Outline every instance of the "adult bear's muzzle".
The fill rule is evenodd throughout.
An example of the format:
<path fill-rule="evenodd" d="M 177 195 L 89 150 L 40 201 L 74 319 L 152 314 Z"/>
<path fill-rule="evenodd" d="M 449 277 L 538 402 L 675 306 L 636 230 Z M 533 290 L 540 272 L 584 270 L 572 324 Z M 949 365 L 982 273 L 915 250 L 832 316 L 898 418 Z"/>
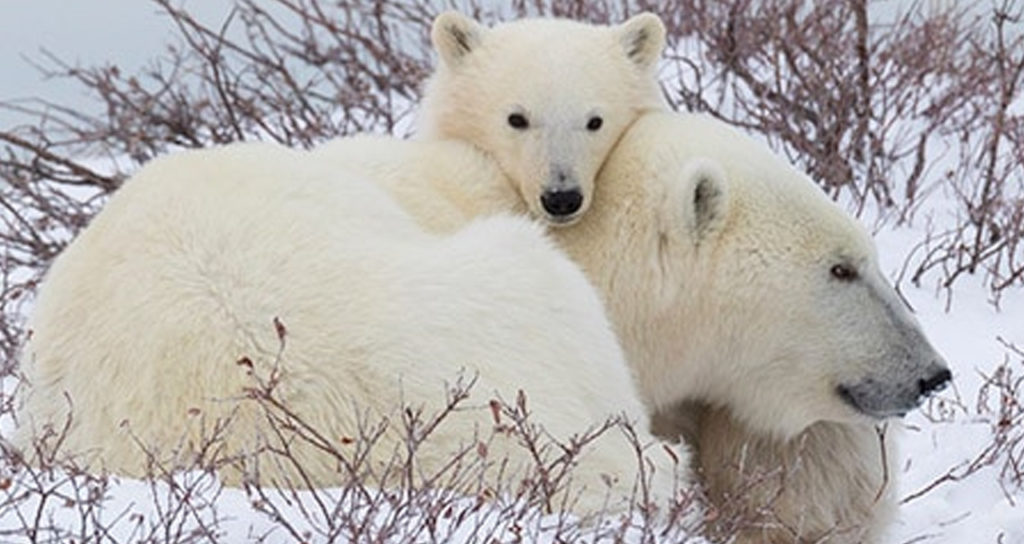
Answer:
<path fill-rule="evenodd" d="M 849 405 L 863 414 L 878 419 L 893 417 L 901 417 L 918 406 L 930 395 L 945 388 L 953 378 L 950 370 L 942 363 L 934 363 L 921 376 L 893 383 L 869 377 L 853 384 L 841 384 L 836 387 L 837 394 Z"/>

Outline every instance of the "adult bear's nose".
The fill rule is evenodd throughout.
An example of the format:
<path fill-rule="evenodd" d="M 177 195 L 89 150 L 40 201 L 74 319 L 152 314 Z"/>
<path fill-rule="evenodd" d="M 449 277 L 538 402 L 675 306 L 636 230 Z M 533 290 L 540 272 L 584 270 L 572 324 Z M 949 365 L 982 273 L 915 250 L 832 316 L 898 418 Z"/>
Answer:
<path fill-rule="evenodd" d="M 918 387 L 920 395 L 928 395 L 936 391 L 943 389 L 948 383 L 952 379 L 952 375 L 949 369 L 944 368 L 927 378 L 918 380 Z"/>
<path fill-rule="evenodd" d="M 553 217 L 562 217 L 571 215 L 577 212 L 581 207 L 583 203 L 583 195 L 577 187 L 573 189 L 548 191 L 542 194 L 541 199 L 541 203 L 545 211 Z"/>

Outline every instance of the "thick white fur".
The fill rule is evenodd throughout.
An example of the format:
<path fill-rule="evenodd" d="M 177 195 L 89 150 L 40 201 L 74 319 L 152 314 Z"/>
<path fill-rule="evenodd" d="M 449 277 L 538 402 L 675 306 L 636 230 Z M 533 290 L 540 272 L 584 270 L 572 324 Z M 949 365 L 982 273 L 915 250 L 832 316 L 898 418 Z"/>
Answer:
<path fill-rule="evenodd" d="M 248 356 L 257 374 L 269 378 L 276 364 L 282 376 L 276 393 L 300 416 L 330 440 L 357 436 L 359 419 L 391 418 L 390 429 L 372 451 L 369 468 L 380 471 L 403 448 L 399 400 L 431 417 L 445 405 L 446 383 L 477 377 L 469 399 L 420 445 L 418 466 L 427 476 L 442 467 L 458 449 L 489 438 L 494 425 L 488 401 L 499 398 L 514 404 L 518 390 L 525 391 L 532 420 L 561 442 L 618 414 L 640 421 L 639 439 L 650 444 L 643 407 L 598 297 L 579 269 L 524 218 L 496 217 L 475 221 L 449 235 L 426 234 L 380 187 L 342 169 L 326 169 L 313 163 L 308 154 L 264 143 L 169 155 L 145 167 L 112 197 L 105 209 L 55 261 L 41 287 L 23 357 L 30 388 L 17 440 L 24 448 L 44 424 L 62 425 L 70 408 L 73 421 L 63 447 L 120 474 L 141 475 L 145 459 L 130 432 L 166 462 L 187 462 L 214 421 L 235 414 L 223 445 L 227 455 L 243 454 L 275 440 L 255 402 L 234 402 L 256 383 L 236 361 Z M 622 431 L 613 428 L 583 453 L 569 497 L 580 493 L 579 510 L 597 509 L 609 495 L 613 509 L 631 491 L 639 461 Z M 335 462 L 298 442 L 293 446 L 313 485 L 341 484 L 348 475 Z M 506 478 L 532 462 L 515 437 L 499 434 L 488 445 L 492 477 L 502 457 L 511 457 Z M 672 495 L 676 465 L 660 446 L 647 452 L 655 500 Z M 263 456 L 259 468 L 263 483 L 303 485 L 294 472 Z M 283 353 L 275 327 L 275 317 L 287 328 Z M 236 484 L 241 475 L 229 467 L 222 476 Z M 549 446 L 544 454 L 553 461 L 561 450 Z M 605 476 L 617 482 L 609 491 Z M 676 454 L 686 463 L 685 447 Z"/>
<path fill-rule="evenodd" d="M 873 419 L 856 411 L 836 394 L 837 385 L 867 380 L 884 385 L 915 387 L 919 378 L 943 365 L 879 271 L 871 238 L 808 179 L 758 143 L 719 122 L 698 116 L 651 112 L 636 121 L 611 154 L 598 179 L 592 209 L 574 226 L 551 231 L 556 240 L 575 260 L 601 292 L 657 429 L 662 435 L 694 439 L 711 499 L 723 510 L 768 510 L 764 526 L 741 535 L 743 542 L 794 542 L 829 537 L 834 542 L 875 542 L 895 509 L 882 460 L 893 451 L 883 455 Z M 424 225 L 441 232 L 451 231 L 470 217 L 522 209 L 522 203 L 513 203 L 516 185 L 458 141 L 417 143 L 358 138 L 334 142 L 319 150 L 326 162 L 352 167 L 383 184 Z M 777 485 L 748 492 L 736 471 L 772 470 L 787 465 L 782 493 L 776 496 Z M 837 282 L 829 273 L 836 261 L 856 266 L 859 276 L 856 282 Z"/>
<path fill-rule="evenodd" d="M 418 134 L 428 139 L 458 139 L 470 142 L 495 160 L 514 184 L 533 216 L 559 226 L 578 220 L 591 204 L 594 180 L 610 149 L 629 125 L 643 112 L 666 108 L 655 70 L 665 43 L 665 29 L 657 15 L 642 13 L 616 26 L 600 26 L 560 19 L 523 19 L 487 28 L 453 11 L 438 15 L 431 34 L 439 59 L 435 71 L 428 81 L 420 109 Z M 584 198 L 581 207 L 572 215 L 554 217 L 540 204 L 543 193 L 552 191 L 579 190 Z M 509 114 L 522 114 L 530 127 L 518 130 L 507 123 Z M 588 121 L 595 116 L 602 118 L 602 125 L 596 132 L 586 129 Z"/>

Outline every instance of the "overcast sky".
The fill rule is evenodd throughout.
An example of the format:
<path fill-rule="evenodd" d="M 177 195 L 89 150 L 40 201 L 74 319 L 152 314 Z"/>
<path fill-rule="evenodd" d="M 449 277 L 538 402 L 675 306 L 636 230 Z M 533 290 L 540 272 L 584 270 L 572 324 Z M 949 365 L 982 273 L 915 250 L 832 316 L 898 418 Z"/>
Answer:
<path fill-rule="evenodd" d="M 130 74 L 144 67 L 176 35 L 169 21 L 154 3 L 146 0 L 0 0 L 0 100 L 5 101 L 35 97 L 42 97 L 65 104 L 88 107 L 80 86 L 66 81 L 45 80 L 25 58 L 41 61 L 40 51 L 44 48 L 64 60 L 86 66 L 115 63 Z M 183 3 L 203 21 L 221 21 L 233 6 L 231 0 L 191 0 Z M 9 127 L 17 118 L 0 108 L 0 128 Z"/>

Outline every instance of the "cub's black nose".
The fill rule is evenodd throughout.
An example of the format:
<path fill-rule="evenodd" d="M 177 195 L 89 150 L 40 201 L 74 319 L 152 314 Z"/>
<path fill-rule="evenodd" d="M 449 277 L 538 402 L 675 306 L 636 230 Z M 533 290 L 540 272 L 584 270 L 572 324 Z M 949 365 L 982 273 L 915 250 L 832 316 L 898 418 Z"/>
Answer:
<path fill-rule="evenodd" d="M 921 395 L 927 395 L 944 388 L 952 378 L 951 371 L 947 369 L 943 369 L 926 379 L 918 379 L 918 385 L 919 391 Z"/>
<path fill-rule="evenodd" d="M 581 208 L 583 201 L 583 196 L 578 188 L 569 190 L 563 191 L 558 190 L 545 192 L 541 197 L 541 202 L 544 209 L 547 213 L 554 217 L 568 216 L 576 212 Z"/>

